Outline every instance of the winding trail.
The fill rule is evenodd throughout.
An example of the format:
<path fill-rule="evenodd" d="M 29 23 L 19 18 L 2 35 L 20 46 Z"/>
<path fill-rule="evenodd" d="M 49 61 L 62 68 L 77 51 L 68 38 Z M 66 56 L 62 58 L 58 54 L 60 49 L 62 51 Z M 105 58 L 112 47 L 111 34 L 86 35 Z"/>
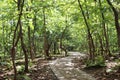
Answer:
<path fill-rule="evenodd" d="M 55 74 L 58 79 L 61 80 L 96 80 L 96 79 L 86 73 L 82 71 L 77 68 L 74 67 L 74 63 L 72 63 L 72 60 L 75 58 L 79 58 L 85 56 L 85 55 L 78 52 L 69 52 L 69 56 L 67 57 L 61 58 L 54 61 L 50 62 L 50 66 L 52 70 Z"/>

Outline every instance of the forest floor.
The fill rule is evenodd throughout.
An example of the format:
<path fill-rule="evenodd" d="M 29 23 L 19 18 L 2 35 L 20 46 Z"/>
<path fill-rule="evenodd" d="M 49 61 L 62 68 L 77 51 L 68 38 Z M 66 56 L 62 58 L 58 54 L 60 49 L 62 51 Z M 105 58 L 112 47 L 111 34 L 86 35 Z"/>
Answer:
<path fill-rule="evenodd" d="M 33 67 L 29 76 L 31 79 L 32 80 L 58 80 L 54 73 L 51 69 L 49 65 L 49 61 L 44 59 L 39 59 L 36 64 L 36 66 L 34 66 L 34 69 Z"/>
<path fill-rule="evenodd" d="M 30 69 L 29 73 L 22 74 L 24 73 L 20 72 L 17 74 L 20 75 L 18 80 L 94 80 L 94 78 L 95 76 L 96 80 L 120 80 L 120 72 L 114 71 L 114 69 L 111 73 L 109 67 L 114 66 L 117 64 L 114 62 L 110 62 L 106 63 L 106 67 L 98 67 L 84 68 L 84 66 L 85 66 L 83 62 L 84 56 L 84 54 L 80 54 L 76 52 L 71 52 L 69 56 L 65 57 L 58 57 L 52 60 L 47 60 L 40 58 L 39 58 L 35 60 L 33 65 Z M 4 66 L 5 67 L 1 66 L 0 67 L 0 80 L 13 80 L 13 70 L 9 69 Z M 88 77 L 89 79 L 85 78 Z M 108 70 L 108 72 L 105 71 Z M 92 77 L 90 76 L 94 76 Z"/>
<path fill-rule="evenodd" d="M 59 80 L 57 78 L 51 69 L 48 63 L 50 63 L 48 62 L 52 60 L 48 60 L 41 58 L 36 58 L 38 59 L 34 59 L 33 64 L 30 68 L 29 66 L 29 72 L 28 73 L 24 73 L 24 70 L 20 69 L 22 70 L 18 70 L 17 79 L 18 80 Z M 13 69 L 10 69 L 6 66 L 1 66 L 0 64 L 0 80 L 13 80 L 13 76 L 14 74 Z M 24 63 L 23 60 L 19 60 L 22 61 L 22 64 Z M 20 65 L 21 63 L 20 61 L 20 64 L 18 65 L 22 66 Z M 18 68 L 19 66 L 17 66 L 17 70 Z"/>
<path fill-rule="evenodd" d="M 116 66 L 117 63 L 113 61 L 109 61 L 107 62 L 105 67 L 95 67 L 85 68 L 85 64 L 83 63 L 85 58 L 86 58 L 85 55 L 77 52 L 69 52 L 69 56 L 68 57 L 64 57 L 60 58 L 60 57 L 54 60 L 49 60 L 51 61 L 45 60 L 39 59 L 39 60 L 36 67 L 33 70 L 31 75 L 30 75 L 32 80 L 96 80 L 94 79 L 99 80 L 120 80 L 120 72 L 118 72 L 115 70 L 111 70 L 111 68 Z M 38 69 L 37 67 L 38 65 Z"/>
<path fill-rule="evenodd" d="M 120 71 L 118 69 L 119 66 L 117 65 L 120 65 L 120 63 L 118 63 L 115 61 L 114 60 L 105 62 L 105 66 L 103 67 L 100 66 L 86 67 L 84 61 L 86 58 L 82 59 L 84 58 L 75 58 L 75 60 L 74 58 L 72 62 L 74 63 L 74 67 L 77 68 L 78 68 L 83 71 L 91 75 L 95 78 L 97 79 L 95 80 L 120 80 Z"/>

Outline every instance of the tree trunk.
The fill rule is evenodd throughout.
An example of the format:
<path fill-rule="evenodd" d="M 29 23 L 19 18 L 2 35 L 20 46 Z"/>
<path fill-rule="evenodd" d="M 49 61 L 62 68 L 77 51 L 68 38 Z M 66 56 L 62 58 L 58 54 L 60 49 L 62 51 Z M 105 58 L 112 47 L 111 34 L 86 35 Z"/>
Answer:
<path fill-rule="evenodd" d="M 11 50 L 11 55 L 12 61 L 14 72 L 14 80 L 17 80 L 17 71 L 15 61 L 15 56 L 16 52 L 15 51 L 15 47 L 13 46 Z"/>
<path fill-rule="evenodd" d="M 20 32 L 21 44 L 22 49 L 24 54 L 25 60 L 25 72 L 28 72 L 28 56 L 27 51 L 25 46 L 23 36 L 22 27 L 21 20 L 20 22 Z"/>
<path fill-rule="evenodd" d="M 65 47 L 64 46 L 62 40 L 63 42 L 63 39 L 65 32 L 66 31 L 68 27 L 67 22 L 67 17 L 66 20 L 66 26 L 62 33 L 61 37 L 60 38 L 60 49 L 64 51 L 65 52 L 65 56 L 67 56 L 67 51 Z"/>
<path fill-rule="evenodd" d="M 43 22 L 44 20 L 43 25 L 43 30 L 44 42 L 44 49 L 45 57 L 48 58 L 49 58 L 49 54 L 48 43 L 47 37 L 46 26 L 46 21 L 45 8 L 43 6 Z"/>
<path fill-rule="evenodd" d="M 104 14 L 102 10 L 102 7 L 101 0 L 99 0 L 99 4 L 101 13 L 102 21 L 103 31 L 105 39 L 106 45 L 106 46 L 105 50 L 106 48 L 105 53 L 106 55 L 107 53 L 106 57 L 107 55 L 110 56 L 109 43 L 107 33 L 105 22 L 105 19 Z"/>
<path fill-rule="evenodd" d="M 56 49 L 57 45 L 56 47 L 56 42 L 54 42 L 53 45 L 53 53 L 56 54 Z"/>
<path fill-rule="evenodd" d="M 33 38 L 32 38 L 33 53 L 34 53 L 34 58 L 36 54 L 36 44 L 35 44 L 35 31 L 36 31 L 36 26 L 37 26 L 37 23 L 36 23 L 36 14 L 34 15 L 33 24 L 34 25 Z M 35 12 L 36 13 L 36 12 Z"/>
<path fill-rule="evenodd" d="M 100 35 L 98 34 L 99 41 L 100 45 L 100 51 L 102 56 L 105 57 L 104 54 L 103 41 Z"/>
<path fill-rule="evenodd" d="M 88 37 L 88 41 L 89 49 L 90 59 L 94 59 L 95 48 L 92 36 L 90 30 L 89 25 L 85 16 L 84 11 L 80 2 L 80 0 L 78 0 L 79 6 L 83 16 L 87 29 Z M 88 16 L 87 15 L 87 17 L 88 17 Z"/>
<path fill-rule="evenodd" d="M 33 47 L 35 46 L 32 46 L 31 38 L 30 34 L 31 34 L 30 26 L 28 26 L 28 40 L 29 38 L 28 43 L 29 48 L 28 51 L 30 53 L 30 57 L 32 61 L 34 59 L 33 52 Z"/>
<path fill-rule="evenodd" d="M 120 30 L 119 19 L 119 15 L 117 9 L 115 9 L 115 8 L 110 1 L 111 0 L 107 0 L 107 2 L 110 6 L 112 9 L 114 13 L 114 18 L 116 30 L 117 34 L 117 37 L 118 41 L 117 39 L 118 45 L 118 49 L 120 54 Z"/>
<path fill-rule="evenodd" d="M 11 53 L 11 56 L 14 70 L 14 80 L 17 80 L 17 71 L 15 62 L 16 48 L 17 45 L 19 41 L 20 37 L 20 33 L 19 31 L 18 36 L 16 35 L 18 30 L 18 28 L 20 25 L 22 14 L 24 4 L 24 0 L 23 1 L 19 0 L 18 0 L 17 5 L 18 3 L 18 8 L 19 14 L 18 21 L 14 31 L 13 40 L 11 51 L 10 55 Z M 17 40 L 16 38 L 17 36 Z"/>

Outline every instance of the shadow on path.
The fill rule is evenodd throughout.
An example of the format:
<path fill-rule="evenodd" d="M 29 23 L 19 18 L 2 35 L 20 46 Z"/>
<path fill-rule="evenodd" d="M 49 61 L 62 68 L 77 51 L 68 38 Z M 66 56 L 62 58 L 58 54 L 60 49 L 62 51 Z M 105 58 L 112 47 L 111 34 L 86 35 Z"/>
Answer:
<path fill-rule="evenodd" d="M 60 80 L 96 80 L 96 79 L 86 73 L 82 71 L 77 68 L 74 67 L 74 63 L 72 63 L 72 61 L 74 58 L 78 58 L 86 56 L 84 55 L 86 54 L 82 54 L 78 52 L 69 52 L 69 56 L 67 57 L 61 58 L 54 61 L 52 61 L 49 63 L 51 68 L 55 74 L 58 78 Z"/>

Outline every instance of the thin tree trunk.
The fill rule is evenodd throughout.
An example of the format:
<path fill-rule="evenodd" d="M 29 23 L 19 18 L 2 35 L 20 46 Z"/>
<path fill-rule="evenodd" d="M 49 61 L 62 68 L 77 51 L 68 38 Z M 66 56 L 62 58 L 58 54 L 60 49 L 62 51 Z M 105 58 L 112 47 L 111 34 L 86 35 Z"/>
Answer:
<path fill-rule="evenodd" d="M 44 51 L 46 58 L 49 58 L 49 54 L 48 45 L 47 35 L 46 28 L 46 19 L 45 12 L 45 8 L 43 6 L 43 22 L 44 20 L 43 25 L 43 29 L 44 41 Z"/>
<path fill-rule="evenodd" d="M 4 50 L 4 60 L 5 58 L 5 37 L 6 39 L 5 35 L 4 31 L 5 33 L 5 28 L 3 27 L 5 27 L 3 23 L 2 25 L 2 36 L 3 34 L 2 42 L 3 46 L 2 44 L 2 50 Z"/>
<path fill-rule="evenodd" d="M 12 60 L 14 71 L 14 80 L 17 80 L 17 71 L 15 61 L 16 49 L 17 43 L 18 45 L 19 40 L 21 37 L 21 28 L 22 30 L 21 26 L 22 28 L 21 24 L 21 20 L 23 9 L 24 4 L 24 0 L 19 0 L 16 2 L 18 5 L 18 10 L 19 14 L 18 21 L 16 27 L 14 31 L 13 42 L 11 50 L 11 54 Z M 19 30 L 18 36 L 16 34 L 19 28 L 17 27 L 20 27 L 20 32 Z M 17 36 L 17 40 L 16 37 L 16 35 Z"/>
<path fill-rule="evenodd" d="M 32 46 L 31 38 L 30 34 L 31 34 L 30 26 L 28 26 L 28 40 L 29 38 L 28 43 L 29 47 L 28 52 L 29 50 L 31 60 L 35 59 L 34 58 L 33 53 L 33 47 L 35 46 Z"/>
<path fill-rule="evenodd" d="M 101 10 L 102 21 L 103 31 L 105 39 L 106 45 L 106 52 L 105 53 L 110 56 L 109 43 L 107 33 L 105 22 L 105 19 L 104 14 L 102 10 L 102 7 L 101 0 L 99 0 L 100 12 Z"/>
<path fill-rule="evenodd" d="M 16 52 L 15 51 L 15 47 L 13 46 L 11 50 L 11 55 L 12 61 L 14 72 L 14 80 L 18 79 L 16 78 L 17 76 L 17 71 L 15 61 L 15 56 Z"/>
<path fill-rule="evenodd" d="M 66 26 L 62 33 L 61 37 L 60 38 L 60 49 L 64 51 L 65 52 L 65 56 L 67 56 L 67 51 L 65 47 L 63 45 L 63 41 L 62 43 L 64 35 L 66 30 L 67 30 L 68 27 L 67 22 L 67 17 L 66 19 Z"/>
<path fill-rule="evenodd" d="M 120 30 L 119 19 L 119 15 L 117 9 L 115 9 L 115 8 L 110 1 L 111 0 L 106 0 L 108 4 L 109 4 L 112 9 L 114 13 L 114 18 L 116 30 L 117 34 L 117 37 L 118 41 L 117 39 L 118 45 L 118 49 L 120 54 Z"/>
<path fill-rule="evenodd" d="M 28 56 L 27 51 L 25 46 L 23 36 L 22 27 L 21 18 L 19 21 L 20 31 L 21 46 L 25 57 L 25 72 L 28 72 Z M 19 7 L 21 11 L 20 15 L 22 15 L 22 13 L 24 5 L 24 0 L 22 0 L 22 3 L 20 0 L 21 4 L 20 2 L 18 8 L 19 11 Z M 18 1 L 18 2 L 19 2 L 20 1 Z"/>
<path fill-rule="evenodd" d="M 92 36 L 90 32 L 90 30 L 87 20 L 85 16 L 84 11 L 80 2 L 80 0 L 78 0 L 79 6 L 83 16 L 87 29 L 88 37 L 88 42 L 89 48 L 90 58 L 93 59 L 94 57 L 95 48 Z"/>
<path fill-rule="evenodd" d="M 34 54 L 34 58 L 36 54 L 36 44 L 35 44 L 35 31 L 36 31 L 36 26 L 37 26 L 37 23 L 36 23 L 36 14 L 34 15 L 33 24 L 34 25 L 33 38 L 32 38 L 33 54 Z M 36 13 L 36 12 L 35 12 Z"/>
<path fill-rule="evenodd" d="M 16 47 L 19 41 L 19 38 L 20 38 L 20 32 L 18 33 L 18 36 L 16 34 L 18 30 L 18 28 L 21 20 L 21 17 L 22 17 L 23 6 L 21 7 L 22 4 L 24 4 L 24 0 L 23 1 L 22 4 L 21 4 L 21 0 L 18 0 L 18 2 L 15 3 L 19 4 L 18 6 L 18 10 L 20 13 L 19 13 L 18 21 L 15 30 L 14 30 L 14 35 L 13 35 L 13 43 L 12 43 L 11 53 L 10 54 L 11 54 L 12 62 L 13 63 L 13 68 L 14 68 L 14 80 L 17 80 L 17 69 L 16 69 L 16 64 L 15 64 Z M 17 36 L 17 39 L 16 39 L 16 36 Z M 21 5 L 20 4 L 21 4 Z"/>
<path fill-rule="evenodd" d="M 56 46 L 57 48 L 56 44 L 58 43 L 54 42 L 53 45 L 53 53 L 56 54 Z"/>
<path fill-rule="evenodd" d="M 24 43 L 23 35 L 22 28 L 22 24 L 20 20 L 20 33 L 21 45 L 25 58 L 25 72 L 28 72 L 28 56 L 25 44 Z"/>
<path fill-rule="evenodd" d="M 103 41 L 100 35 L 98 34 L 99 41 L 100 45 L 100 51 L 102 56 L 105 57 L 104 54 L 103 50 L 104 52 L 103 45 Z"/>

